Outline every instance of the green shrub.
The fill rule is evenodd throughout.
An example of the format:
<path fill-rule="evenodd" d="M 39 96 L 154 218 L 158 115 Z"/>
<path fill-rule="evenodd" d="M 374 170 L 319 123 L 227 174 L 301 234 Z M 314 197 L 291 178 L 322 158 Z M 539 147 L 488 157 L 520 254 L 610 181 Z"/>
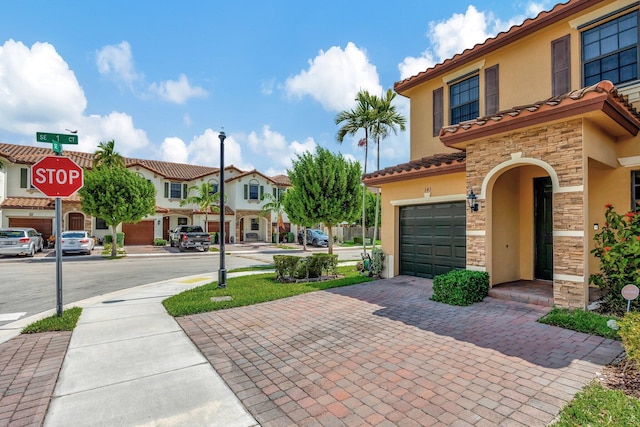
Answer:
<path fill-rule="evenodd" d="M 634 360 L 638 363 L 640 363 L 640 312 L 628 312 L 621 321 L 618 322 L 619 328 L 618 334 L 620 335 L 626 354 L 628 358 Z"/>
<path fill-rule="evenodd" d="M 167 242 L 167 240 L 160 238 L 155 238 L 153 242 L 153 245 L 156 246 L 166 246 Z"/>
<path fill-rule="evenodd" d="M 600 232 L 594 236 L 595 248 L 591 252 L 595 257 L 600 259 L 600 272 L 589 277 L 589 282 L 598 286 L 603 292 L 602 311 L 610 312 L 622 315 L 626 311 L 627 302 L 621 294 L 622 288 L 628 284 L 634 284 L 640 286 L 640 241 L 640 210 L 622 215 L 616 213 L 613 206 L 608 203 L 605 213 L 605 223 Z M 636 300 L 631 305 L 640 310 L 640 301 Z"/>
<path fill-rule="evenodd" d="M 124 246 L 124 242 L 125 234 L 119 231 L 116 235 L 117 246 L 119 247 L 123 247 Z M 107 244 L 111 244 L 112 242 L 112 238 L 111 234 L 107 234 L 104 238 L 104 243 Z"/>
<path fill-rule="evenodd" d="M 289 280 L 295 277 L 297 272 L 300 257 L 287 255 L 274 255 L 274 264 L 276 272 L 276 280 Z"/>
<path fill-rule="evenodd" d="M 372 275 L 375 277 L 381 277 L 382 271 L 384 267 L 384 260 L 385 256 L 381 249 L 377 248 L 372 250 Z"/>
<path fill-rule="evenodd" d="M 489 277 L 488 273 L 475 271 L 463 270 L 453 270 L 445 274 L 436 276 L 433 282 L 433 296 L 430 298 L 434 301 L 446 303 L 452 305 L 465 306 L 481 301 L 488 295 L 489 287 Z"/>
<path fill-rule="evenodd" d="M 360 236 L 354 236 L 353 239 L 354 244 L 356 245 L 360 244 L 361 246 L 363 243 L 363 238 Z M 371 239 L 369 238 L 365 238 L 365 244 L 371 244 Z"/>

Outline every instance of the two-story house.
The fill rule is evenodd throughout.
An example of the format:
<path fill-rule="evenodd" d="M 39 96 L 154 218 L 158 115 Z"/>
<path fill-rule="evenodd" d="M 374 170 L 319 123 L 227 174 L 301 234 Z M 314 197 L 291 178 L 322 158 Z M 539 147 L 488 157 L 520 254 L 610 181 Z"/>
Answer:
<path fill-rule="evenodd" d="M 118 230 L 125 233 L 125 245 L 152 244 L 155 238 L 168 238 L 169 230 L 181 225 L 192 224 L 206 226 L 209 232 L 220 232 L 219 212 L 202 212 L 198 206 L 182 203 L 189 194 L 189 188 L 208 182 L 216 193 L 220 188 L 220 168 L 124 157 L 126 167 L 154 184 L 156 191 L 156 204 L 155 213 L 134 224 L 122 224 Z M 52 154 L 48 148 L 0 143 L 0 227 L 33 227 L 42 233 L 45 239 L 53 233 L 55 215 L 54 200 L 44 196 L 30 184 L 30 167 L 42 158 Z M 261 215 L 263 204 L 262 196 L 266 190 L 272 194 L 282 194 L 291 184 L 286 176 L 269 177 L 257 171 L 246 172 L 229 165 L 225 170 L 225 231 L 226 241 L 231 243 L 244 241 L 248 232 L 254 241 L 270 241 L 273 229 L 278 226 L 276 215 Z M 86 230 L 100 239 L 109 233 L 108 227 L 101 218 L 94 218 L 82 212 L 79 195 L 75 194 L 62 200 L 62 230 Z M 92 153 L 64 151 L 63 155 L 70 158 L 86 170 L 92 167 Z M 291 231 L 291 225 L 285 213 L 279 231 Z"/>
<path fill-rule="evenodd" d="M 410 161 L 365 175 L 365 184 L 381 188 L 383 205 L 382 243 L 389 263 L 387 270 L 389 276 L 403 274 L 431 277 L 457 267 L 489 272 L 492 285 L 521 280 L 552 281 L 554 302 L 560 306 L 584 308 L 588 301 L 588 276 L 599 269 L 598 260 L 591 255 L 594 235 L 604 223 L 605 205 L 611 203 L 621 212 L 637 209 L 640 198 L 640 117 L 634 107 L 640 96 L 639 55 L 639 3 L 631 0 L 569 0 L 418 74 L 395 84 L 394 91 L 410 99 L 411 145 Z"/>

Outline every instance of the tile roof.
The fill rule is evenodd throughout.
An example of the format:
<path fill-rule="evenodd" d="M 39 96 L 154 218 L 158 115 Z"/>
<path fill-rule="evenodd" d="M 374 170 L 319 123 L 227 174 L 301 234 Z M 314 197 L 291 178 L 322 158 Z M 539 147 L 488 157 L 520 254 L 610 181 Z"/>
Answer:
<path fill-rule="evenodd" d="M 247 176 L 254 174 L 259 175 L 269 181 L 275 184 L 277 184 L 277 182 L 272 179 L 272 178 L 265 175 L 255 169 L 253 170 L 244 172 L 237 175 L 228 179 L 225 179 L 225 182 L 230 182 L 241 178 Z"/>
<path fill-rule="evenodd" d="M 283 174 L 281 174 L 271 177 L 271 178 L 277 185 L 282 186 L 291 186 L 291 184 L 290 180 L 288 176 Z"/>
<path fill-rule="evenodd" d="M 405 91 L 425 81 L 430 80 L 437 76 L 447 73 L 470 62 L 479 60 L 491 52 L 503 47 L 551 25 L 598 4 L 606 0 L 570 0 L 565 3 L 558 4 L 549 11 L 542 11 L 534 18 L 526 19 L 522 24 L 513 26 L 505 32 L 501 32 L 494 37 L 476 45 L 422 72 L 394 84 L 394 90 L 401 94 Z"/>
<path fill-rule="evenodd" d="M 124 157 L 125 165 L 129 167 L 139 166 L 147 169 L 167 179 L 180 181 L 185 180 L 189 181 L 209 175 L 218 173 L 219 168 L 169 162 Z M 4 157 L 13 163 L 19 164 L 32 165 L 44 157 L 52 155 L 51 148 L 0 143 L 0 157 Z M 91 169 L 93 161 L 93 154 L 89 153 L 63 150 L 63 155 L 72 159 L 80 166 L 86 169 Z M 238 169 L 231 166 L 229 167 L 233 169 Z"/>
<path fill-rule="evenodd" d="M 618 124 L 619 128 L 635 136 L 640 130 L 640 115 L 628 101 L 626 97 L 619 94 L 611 81 L 602 81 L 594 85 L 565 94 L 527 105 L 516 107 L 490 115 L 448 126 L 443 127 L 440 132 L 440 139 L 445 145 L 450 146 L 468 140 L 514 130 L 523 127 L 595 111 L 601 111 Z"/>
<path fill-rule="evenodd" d="M 235 213 L 235 211 L 231 208 L 229 206 L 225 205 L 225 215 L 234 215 Z M 196 210 L 192 212 L 195 214 L 204 214 L 204 211 L 199 210 L 201 209 L 196 209 Z M 213 212 L 210 207 L 210 209 L 208 213 L 210 215 L 217 215 L 220 213 L 218 212 Z"/>
<path fill-rule="evenodd" d="M 6 197 L 0 205 L 0 208 L 7 209 L 22 209 L 45 210 L 55 210 L 55 199 L 44 198 L 40 197 Z"/>
<path fill-rule="evenodd" d="M 466 157 L 466 152 L 457 152 L 453 153 L 445 153 L 410 161 L 411 162 L 400 164 L 370 173 L 363 176 L 363 182 L 367 185 L 373 186 L 385 183 L 404 180 L 444 174 L 465 171 L 466 167 L 465 161 Z"/>

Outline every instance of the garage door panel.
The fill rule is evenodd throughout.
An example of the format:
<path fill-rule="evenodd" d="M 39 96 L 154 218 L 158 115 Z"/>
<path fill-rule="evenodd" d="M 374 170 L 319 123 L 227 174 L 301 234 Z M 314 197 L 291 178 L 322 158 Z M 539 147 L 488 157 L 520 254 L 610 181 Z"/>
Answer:
<path fill-rule="evenodd" d="M 49 218 L 9 218 L 9 227 L 20 227 L 33 228 L 43 235 L 42 236 L 46 244 L 47 239 L 53 234 L 53 219 Z"/>
<path fill-rule="evenodd" d="M 131 223 L 125 224 L 122 225 L 122 230 L 125 235 L 125 245 L 152 245 L 154 237 L 154 221 L 150 221 L 141 221 L 135 224 Z"/>
<path fill-rule="evenodd" d="M 449 271 L 466 267 L 466 203 L 460 202 L 400 207 L 400 274 L 405 274 L 431 278 Z"/>

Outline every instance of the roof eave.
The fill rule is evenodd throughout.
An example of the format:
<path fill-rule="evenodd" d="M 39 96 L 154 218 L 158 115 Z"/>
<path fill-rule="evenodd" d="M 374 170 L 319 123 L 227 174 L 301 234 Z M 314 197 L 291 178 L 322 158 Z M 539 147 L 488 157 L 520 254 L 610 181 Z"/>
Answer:
<path fill-rule="evenodd" d="M 428 177 L 443 175 L 460 172 L 464 172 L 466 169 L 466 161 L 461 161 L 446 165 L 440 166 L 433 168 L 423 168 L 416 170 L 397 173 L 388 173 L 383 175 L 381 174 L 375 177 L 363 178 L 363 183 L 368 186 L 375 187 L 384 184 Z"/>

